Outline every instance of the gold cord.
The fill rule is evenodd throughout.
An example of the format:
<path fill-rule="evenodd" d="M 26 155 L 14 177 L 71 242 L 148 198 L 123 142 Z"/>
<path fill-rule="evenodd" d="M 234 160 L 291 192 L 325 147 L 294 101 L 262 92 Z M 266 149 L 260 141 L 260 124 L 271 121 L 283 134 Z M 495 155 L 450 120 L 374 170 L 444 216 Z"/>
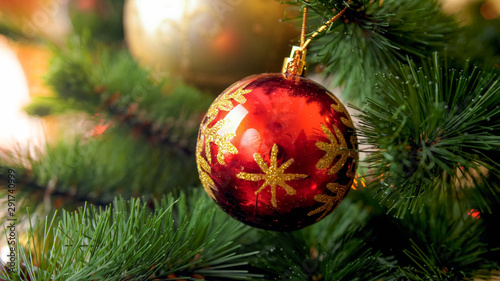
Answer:
<path fill-rule="evenodd" d="M 335 21 L 343 15 L 346 11 L 351 1 L 352 0 L 348 0 L 347 4 L 338 14 L 333 17 L 320 27 L 305 41 L 305 36 L 306 32 L 307 22 L 308 6 L 304 7 L 302 26 L 301 33 L 300 43 L 300 47 L 294 47 L 290 58 L 286 58 L 283 70 L 284 73 L 294 75 L 302 75 L 303 69 L 305 65 L 305 61 L 306 49 L 312 40 L 331 25 Z"/>

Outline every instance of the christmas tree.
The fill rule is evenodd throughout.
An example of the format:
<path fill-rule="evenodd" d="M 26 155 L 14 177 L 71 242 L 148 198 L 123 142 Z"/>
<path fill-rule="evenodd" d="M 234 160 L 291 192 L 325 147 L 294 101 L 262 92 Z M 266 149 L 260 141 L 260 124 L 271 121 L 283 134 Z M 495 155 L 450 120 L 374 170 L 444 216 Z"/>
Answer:
<path fill-rule="evenodd" d="M 136 1 L 37 1 L 16 2 L 0 0 L 0 42 L 17 50 L 20 59 L 27 45 L 43 51 L 41 56 L 27 52 L 24 72 L 39 70 L 29 78 L 31 102 L 22 110 L 47 122 L 43 143 L 37 146 L 0 144 L 0 180 L 3 232 L 0 280 L 435 280 L 500 280 L 500 91 L 500 6 L 496 0 L 469 1 L 401 0 L 295 0 L 291 1 L 253 0 L 168 1 L 158 4 Z M 332 155 L 329 165 L 316 163 L 316 168 L 327 171 L 353 173 L 343 199 L 338 195 L 319 197 L 309 215 L 322 220 L 295 231 L 271 231 L 252 227 L 230 217 L 212 199 L 219 195 L 208 160 L 217 165 L 229 159 L 214 139 L 196 147 L 200 124 L 214 122 L 216 114 L 234 108 L 250 90 L 241 86 L 238 97 L 219 101 L 215 113 L 208 109 L 218 94 L 235 82 L 251 74 L 281 71 L 281 61 L 300 40 L 299 29 L 307 9 L 306 38 L 313 38 L 307 50 L 307 75 L 332 91 L 349 109 L 341 122 L 355 126 L 359 148 L 347 144 L 351 161 Z M 266 178 L 246 170 L 235 176 L 252 184 L 255 192 L 272 196 L 269 205 L 278 208 L 275 192 L 293 193 L 297 185 L 289 182 L 308 177 L 297 172 Z M 249 158 L 264 171 L 288 170 L 294 162 L 280 158 L 282 146 L 273 145 L 268 156 L 257 154 Z M 318 131 L 330 137 L 316 141 L 317 158 L 327 159 L 327 147 L 336 141 L 332 126 L 323 125 Z M 342 161 L 357 164 L 357 171 L 334 166 Z M 0 88 L 2 98 L 14 95 L 9 88 Z M 331 18 L 337 19 L 317 33 L 313 34 Z M 7 115 L 1 122 L 7 125 L 13 118 Z M 219 138 L 231 139 L 234 134 L 227 133 Z M 196 159 L 203 148 L 205 160 Z M 331 107 L 343 108 L 340 101 Z M 9 67 L 5 75 L 15 71 Z"/>

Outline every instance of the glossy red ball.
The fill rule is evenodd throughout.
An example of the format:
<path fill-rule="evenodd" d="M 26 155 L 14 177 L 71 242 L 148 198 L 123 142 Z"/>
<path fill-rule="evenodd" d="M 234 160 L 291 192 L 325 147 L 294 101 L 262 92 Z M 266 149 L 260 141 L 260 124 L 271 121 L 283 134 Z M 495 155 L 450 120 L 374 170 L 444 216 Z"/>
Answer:
<path fill-rule="evenodd" d="M 206 191 L 225 212 L 240 221 L 252 226 L 269 230 L 286 231 L 297 230 L 320 220 L 333 211 L 346 195 L 353 181 L 358 158 L 355 130 L 351 119 L 346 109 L 333 94 L 319 84 L 305 78 L 278 73 L 250 76 L 230 86 L 213 102 L 200 126 L 196 153 L 198 169 L 201 181 Z"/>

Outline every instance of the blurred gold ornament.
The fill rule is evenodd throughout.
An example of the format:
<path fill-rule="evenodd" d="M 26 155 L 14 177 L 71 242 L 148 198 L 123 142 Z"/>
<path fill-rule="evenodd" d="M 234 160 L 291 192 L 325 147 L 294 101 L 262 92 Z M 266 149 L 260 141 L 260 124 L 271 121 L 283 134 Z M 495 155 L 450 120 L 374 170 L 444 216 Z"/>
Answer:
<path fill-rule="evenodd" d="M 180 77 L 185 81 L 199 87 L 216 91 L 220 91 L 234 81 L 255 73 L 276 72 L 280 71 L 283 54 L 288 53 L 293 40 L 299 37 L 299 30 L 289 22 L 280 22 L 285 16 L 285 6 L 274 0 L 191 0 L 179 1 L 175 0 L 151 1 L 127 0 L 125 5 L 124 18 L 125 37 L 131 53 L 143 65 L 149 66 L 160 74 Z M 287 10 L 288 15 L 292 12 Z"/>

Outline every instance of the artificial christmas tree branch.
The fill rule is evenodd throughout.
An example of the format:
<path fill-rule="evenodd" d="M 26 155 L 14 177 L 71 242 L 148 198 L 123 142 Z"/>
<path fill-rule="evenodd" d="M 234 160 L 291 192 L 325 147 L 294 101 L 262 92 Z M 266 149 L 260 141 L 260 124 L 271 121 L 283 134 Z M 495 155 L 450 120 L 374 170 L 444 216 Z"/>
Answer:
<path fill-rule="evenodd" d="M 373 86 L 376 82 L 372 75 L 387 68 L 392 69 L 397 68 L 397 64 L 406 60 L 407 55 L 415 58 L 428 56 L 434 51 L 443 51 L 448 45 L 449 40 L 459 31 L 456 21 L 452 18 L 443 14 L 435 0 L 414 1 L 410 0 L 391 0 L 381 1 L 355 0 L 350 2 L 344 15 L 330 26 L 322 37 L 312 43 L 309 53 L 309 60 L 313 63 L 323 63 L 325 74 L 333 76 L 333 85 L 344 87 L 342 94 L 346 99 L 360 105 L 366 97 L 374 97 Z M 320 0 L 314 1 L 299 0 L 303 5 L 308 7 L 311 12 L 311 22 L 322 21 L 326 18 L 331 18 L 346 6 L 346 1 L 339 0 L 335 1 Z"/>
<path fill-rule="evenodd" d="M 19 248 L 25 270 L 10 274 L 0 269 L 0 274 L 5 278 L 18 276 L 23 280 L 68 280 L 143 280 L 147 279 L 172 280 L 183 278 L 194 280 L 209 278 L 221 280 L 247 279 L 260 276 L 239 268 L 247 263 L 243 260 L 254 255 L 258 252 L 241 252 L 233 242 L 249 230 L 235 221 L 226 221 L 215 215 L 219 212 L 207 199 L 199 200 L 199 192 L 194 192 L 187 201 L 185 196 L 175 201 L 171 196 L 158 202 L 154 211 L 150 211 L 142 201 L 133 199 L 128 202 L 119 198 L 114 201 L 113 205 L 102 209 L 91 206 L 84 207 L 75 212 L 64 212 L 56 219 L 47 219 L 45 225 L 33 226 L 28 233 L 29 243 Z"/>
<path fill-rule="evenodd" d="M 202 113 L 208 106 L 208 97 L 203 95 L 197 90 L 179 83 L 173 83 L 167 84 L 153 81 L 149 72 L 143 69 L 132 59 L 128 53 L 122 51 L 114 53 L 104 50 L 97 51 L 97 55 L 92 54 L 87 43 L 80 37 L 76 37 L 70 40 L 67 50 L 58 49 L 52 62 L 47 78 L 49 85 L 53 87 L 56 97 L 38 98 L 26 109 L 33 114 L 58 114 L 65 105 L 64 111 L 75 110 L 83 110 L 93 115 L 98 112 L 105 112 L 128 127 L 135 135 L 139 134 L 148 137 L 154 143 L 163 144 L 172 148 L 176 147 L 181 151 L 189 155 L 194 152 L 194 143 Z"/>
<path fill-rule="evenodd" d="M 105 199 L 101 197 L 95 197 L 90 194 L 78 194 L 73 190 L 59 190 L 56 182 L 53 186 L 44 185 L 38 184 L 34 179 L 30 173 L 30 171 L 26 171 L 19 176 L 16 183 L 20 197 L 23 198 L 23 206 L 35 206 L 40 203 L 38 199 L 43 198 L 46 203 L 45 199 L 49 198 L 52 203 L 48 208 L 58 209 L 63 206 L 67 202 L 71 202 L 70 206 L 66 206 L 71 208 L 87 203 L 99 206 L 103 206 L 109 204 L 109 200 L 105 201 Z M 15 168 L 12 165 L 4 165 L 3 162 L 0 166 L 0 186 L 7 186 L 8 178 L 8 174 L 3 172 L 13 168 Z M 15 167 L 16 172 L 18 172 L 24 168 L 22 167 Z M 22 212 L 25 208 L 19 207 L 19 211 Z"/>
<path fill-rule="evenodd" d="M 22 162 L 29 163 L 29 170 L 18 163 L 18 170 L 27 170 L 21 180 L 49 194 L 69 195 L 78 206 L 86 201 L 98 204 L 109 204 L 117 193 L 127 197 L 137 197 L 142 196 L 149 199 L 155 198 L 168 191 L 183 189 L 198 185 L 194 159 L 181 154 L 175 149 L 150 145 L 148 141 L 143 138 L 130 138 L 127 131 L 120 127 L 113 127 L 107 129 L 102 135 L 87 137 L 78 135 L 74 138 L 63 140 L 55 144 L 47 144 L 45 152 L 35 156 L 20 154 Z M 27 189 L 19 189 L 28 198 L 32 197 Z"/>
<path fill-rule="evenodd" d="M 24 32 L 23 31 L 19 26 L 10 21 L 7 17 L 3 17 L 0 21 L 0 34 L 6 36 L 6 37 L 16 41 L 19 42 L 41 43 L 44 42 L 44 39 L 31 34 L 29 35 Z"/>
<path fill-rule="evenodd" d="M 291 233 L 275 233 L 269 234 L 262 238 L 262 256 L 268 256 L 255 261 L 260 268 L 267 268 L 268 280 L 355 280 L 379 280 L 395 273 L 395 263 L 392 257 L 384 256 L 365 242 L 366 238 L 372 235 L 369 230 L 363 228 L 372 216 L 367 208 L 361 206 L 358 202 L 345 199 L 335 212 L 328 216 L 322 221 L 307 228 Z"/>
<path fill-rule="evenodd" d="M 488 249 L 480 234 L 485 232 L 484 223 L 477 218 L 463 212 L 458 203 L 456 202 L 449 205 L 439 204 L 428 205 L 420 213 L 412 215 L 408 214 L 405 218 L 397 222 L 404 231 L 410 243 L 403 253 L 409 257 L 410 261 L 407 265 L 400 264 L 401 273 L 409 280 L 450 280 L 471 277 L 491 269 L 495 267 L 495 262 L 486 260 L 486 255 L 499 251 L 494 249 Z"/>
<path fill-rule="evenodd" d="M 467 64 L 463 70 L 448 69 L 440 64 L 438 56 L 434 55 L 433 59 L 424 63 L 426 67 L 417 67 L 411 60 L 408 65 L 401 65 L 399 71 L 378 75 L 378 85 L 375 89 L 378 99 L 368 99 L 367 105 L 360 115 L 360 134 L 368 145 L 376 149 L 368 155 L 367 161 L 374 169 L 373 175 L 379 180 L 372 187 L 378 191 L 383 202 L 388 202 L 400 216 L 407 211 L 418 212 L 423 205 L 421 199 L 425 201 L 434 198 L 456 198 L 467 186 L 460 186 L 460 178 L 474 178 L 481 181 L 489 181 L 484 175 L 486 170 L 498 174 L 500 167 L 497 160 L 489 156 L 500 148 L 499 120 L 500 114 L 500 83 L 497 76 L 491 71 L 481 72 Z M 493 190 L 487 195 L 497 198 L 498 190 Z M 485 195 L 479 190 L 476 195 Z"/>

